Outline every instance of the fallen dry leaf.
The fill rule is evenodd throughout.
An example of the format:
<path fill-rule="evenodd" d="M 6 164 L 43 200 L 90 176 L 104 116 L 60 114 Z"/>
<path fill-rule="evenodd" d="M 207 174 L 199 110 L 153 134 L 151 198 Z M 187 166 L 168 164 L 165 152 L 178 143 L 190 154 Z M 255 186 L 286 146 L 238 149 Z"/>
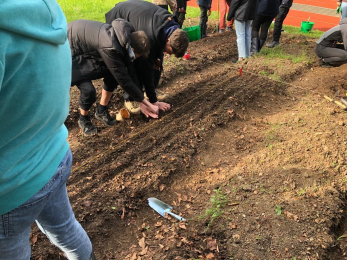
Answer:
<path fill-rule="evenodd" d="M 207 248 L 211 251 L 217 251 L 217 252 L 219 251 L 217 243 L 217 240 L 216 239 L 208 238 L 207 241 Z"/>
<path fill-rule="evenodd" d="M 299 218 L 298 216 L 291 213 L 287 211 L 283 211 L 283 213 L 287 218 L 287 219 L 296 221 L 297 223 L 299 219 Z"/>
<path fill-rule="evenodd" d="M 82 204 L 83 206 L 88 207 L 92 204 L 92 201 L 88 200 L 86 202 L 85 200 Z"/>
<path fill-rule="evenodd" d="M 165 184 L 161 184 L 159 187 L 159 189 L 161 192 L 165 189 L 166 185 Z"/>
<path fill-rule="evenodd" d="M 155 227 L 158 227 L 162 226 L 162 222 L 160 221 L 158 221 L 155 225 Z"/>
<path fill-rule="evenodd" d="M 143 236 L 139 241 L 139 245 L 143 250 L 145 247 L 145 239 Z"/>
<path fill-rule="evenodd" d="M 237 225 L 233 223 L 229 223 L 228 226 L 229 229 L 237 229 Z"/>
<path fill-rule="evenodd" d="M 214 259 L 215 257 L 213 253 L 208 253 L 210 254 L 206 255 L 206 259 Z"/>
<path fill-rule="evenodd" d="M 186 223 L 182 221 L 179 223 L 179 227 L 182 229 L 186 229 Z"/>
<path fill-rule="evenodd" d="M 38 237 L 36 233 L 35 235 L 33 235 L 31 239 L 32 245 L 34 245 L 37 241 L 37 239 Z"/>
<path fill-rule="evenodd" d="M 148 251 L 148 247 L 146 247 L 138 254 L 141 256 L 146 255 Z"/>

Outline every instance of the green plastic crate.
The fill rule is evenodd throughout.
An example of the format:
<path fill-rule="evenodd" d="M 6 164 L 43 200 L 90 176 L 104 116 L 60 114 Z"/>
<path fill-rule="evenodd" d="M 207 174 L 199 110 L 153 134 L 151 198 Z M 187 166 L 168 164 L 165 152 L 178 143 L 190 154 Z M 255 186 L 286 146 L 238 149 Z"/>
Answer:
<path fill-rule="evenodd" d="M 193 26 L 189 27 L 186 27 L 182 29 L 187 32 L 189 39 L 190 42 L 201 39 L 201 33 L 200 26 Z"/>

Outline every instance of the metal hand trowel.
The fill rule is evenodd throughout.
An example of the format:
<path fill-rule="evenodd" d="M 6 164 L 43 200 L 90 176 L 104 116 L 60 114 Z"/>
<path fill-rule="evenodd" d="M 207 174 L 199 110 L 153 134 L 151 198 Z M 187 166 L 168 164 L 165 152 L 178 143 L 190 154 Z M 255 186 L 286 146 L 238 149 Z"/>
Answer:
<path fill-rule="evenodd" d="M 149 206 L 152 208 L 161 215 L 161 216 L 166 217 L 165 214 L 166 213 L 170 215 L 176 219 L 180 221 L 186 221 L 184 218 L 178 215 L 171 212 L 172 208 L 171 206 L 157 199 L 152 197 L 153 198 L 148 198 Z"/>

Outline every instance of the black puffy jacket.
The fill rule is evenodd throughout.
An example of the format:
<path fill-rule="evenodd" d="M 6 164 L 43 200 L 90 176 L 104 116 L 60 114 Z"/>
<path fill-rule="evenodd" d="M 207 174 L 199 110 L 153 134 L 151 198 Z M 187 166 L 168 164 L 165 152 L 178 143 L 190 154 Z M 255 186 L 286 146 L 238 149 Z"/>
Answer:
<path fill-rule="evenodd" d="M 243 21 L 254 20 L 256 15 L 257 10 L 257 6 L 258 0 L 232 0 L 230 5 L 229 12 L 227 18 L 228 21 L 232 20 L 232 18 L 234 18 L 239 21 Z"/>
<path fill-rule="evenodd" d="M 257 15 L 264 16 L 276 17 L 279 12 L 279 8 L 282 1 L 283 0 L 259 0 L 257 12 Z"/>
<path fill-rule="evenodd" d="M 137 77 L 128 51 L 131 43 L 130 37 L 131 33 L 135 31 L 131 24 L 121 19 L 116 19 L 111 24 L 107 24 L 95 21 L 83 20 L 77 20 L 68 24 L 68 38 L 70 46 L 72 58 L 72 85 L 84 80 L 92 80 L 104 77 L 105 73 L 110 72 L 122 88 L 136 101 L 141 102 L 144 98 L 143 94 L 138 85 Z"/>
<path fill-rule="evenodd" d="M 138 0 L 130 0 L 119 3 L 105 15 L 106 19 L 106 23 L 111 23 L 114 19 L 121 18 L 127 20 L 134 26 L 135 30 L 143 30 L 147 35 L 151 43 L 151 48 L 149 56 L 145 63 L 147 63 L 142 68 L 142 72 L 145 77 L 143 80 L 147 95 L 151 103 L 157 102 L 154 83 L 154 71 L 153 66 L 155 60 L 162 57 L 163 53 L 163 49 L 166 43 L 163 39 L 162 35 L 164 27 L 171 21 L 177 21 L 177 18 L 166 10 L 149 2 Z"/>

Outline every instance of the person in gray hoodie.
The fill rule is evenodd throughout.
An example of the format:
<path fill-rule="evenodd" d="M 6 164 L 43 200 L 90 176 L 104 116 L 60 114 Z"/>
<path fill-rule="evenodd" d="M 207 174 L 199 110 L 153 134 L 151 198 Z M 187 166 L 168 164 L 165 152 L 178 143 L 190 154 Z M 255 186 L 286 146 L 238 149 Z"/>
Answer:
<path fill-rule="evenodd" d="M 320 39 L 316 43 L 315 52 L 319 58 L 319 65 L 325 67 L 339 66 L 343 64 L 347 63 L 347 18 L 341 20 L 340 23 L 323 34 Z"/>

